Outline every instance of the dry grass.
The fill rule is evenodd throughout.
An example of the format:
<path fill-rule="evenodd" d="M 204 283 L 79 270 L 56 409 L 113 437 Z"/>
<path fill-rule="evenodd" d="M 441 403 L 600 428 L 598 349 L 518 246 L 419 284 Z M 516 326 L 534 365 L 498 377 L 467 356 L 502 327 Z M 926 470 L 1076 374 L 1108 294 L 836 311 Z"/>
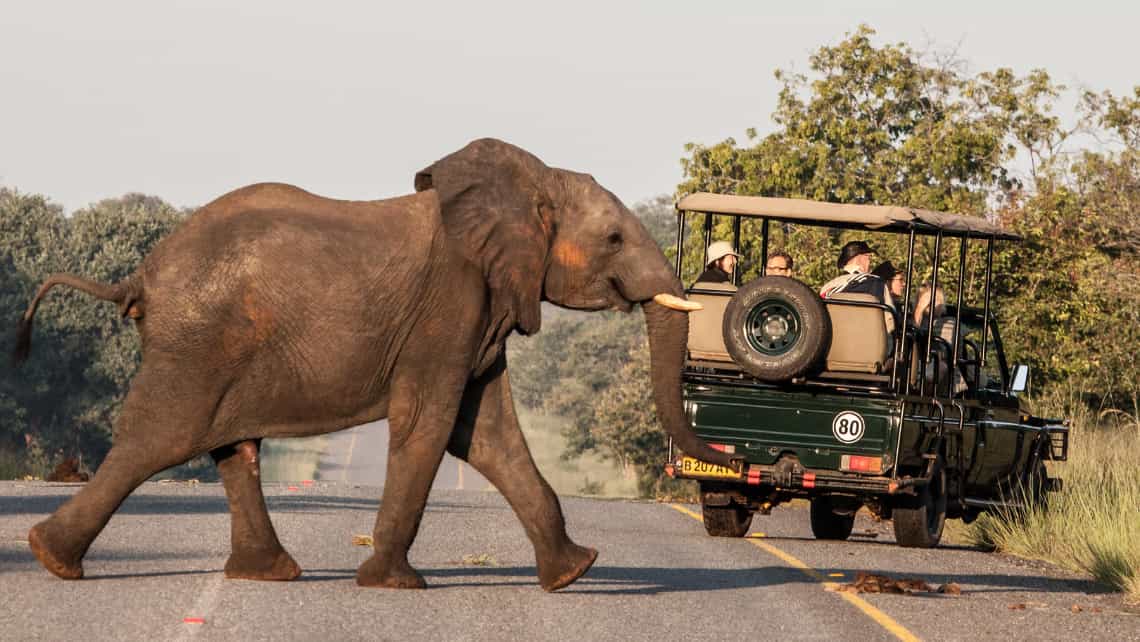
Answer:
<path fill-rule="evenodd" d="M 42 477 L 43 471 L 37 470 L 27 461 L 27 457 L 21 454 L 14 452 L 0 449 L 0 479 L 8 480 L 11 479 L 20 479 L 26 476 L 31 476 Z"/>
<path fill-rule="evenodd" d="M 1050 494 L 1048 507 L 1034 506 L 1023 516 L 984 515 L 968 529 L 967 536 L 973 543 L 1023 557 L 1044 560 L 1075 571 L 1087 573 L 1109 587 L 1123 592 L 1127 601 L 1140 604 L 1140 435 L 1140 419 L 1131 416 L 1122 421 L 1120 414 L 1099 416 L 1064 398 L 1036 404 L 1036 413 L 1052 416 L 1066 415 L 1073 419 L 1069 462 L 1050 464 L 1050 475 L 1064 478 L 1064 492 Z"/>

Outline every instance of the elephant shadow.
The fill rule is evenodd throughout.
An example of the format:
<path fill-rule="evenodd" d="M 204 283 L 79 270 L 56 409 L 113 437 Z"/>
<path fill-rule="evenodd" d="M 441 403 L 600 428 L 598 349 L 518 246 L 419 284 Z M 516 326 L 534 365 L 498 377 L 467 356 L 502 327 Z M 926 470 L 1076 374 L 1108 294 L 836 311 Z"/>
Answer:
<path fill-rule="evenodd" d="M 760 566 L 747 568 L 637 567 L 621 566 L 596 566 L 563 593 L 601 595 L 655 595 L 686 592 L 702 592 L 820 583 L 797 569 L 779 566 Z M 1100 594 L 1112 591 L 1089 579 L 1007 574 L 906 572 L 890 574 L 894 576 L 922 578 L 933 586 L 950 582 L 971 586 L 971 592 L 992 593 L 1023 592 Z M 426 569 L 421 570 L 431 588 L 506 586 L 533 586 L 536 571 L 534 567 L 462 567 Z M 830 568 L 819 570 L 824 573 L 841 573 L 844 578 L 836 583 L 846 583 L 868 569 Z M 942 595 L 917 593 L 914 595 L 939 599 Z"/>
<path fill-rule="evenodd" d="M 660 567 L 595 566 L 576 584 L 562 592 L 582 594 L 651 595 L 681 592 L 726 590 L 772 586 L 813 581 L 794 569 L 775 567 L 734 569 Z M 421 569 L 430 587 L 444 588 L 475 586 L 529 586 L 535 583 L 536 568 L 525 567 L 472 567 Z"/>
<path fill-rule="evenodd" d="M 775 567 L 761 567 L 746 569 L 730 569 L 651 567 L 595 566 L 574 585 L 559 592 L 570 594 L 654 595 L 666 593 L 738 589 L 813 582 L 795 569 Z M 474 587 L 535 587 L 537 570 L 534 566 L 463 566 L 451 568 L 418 568 L 431 589 Z M 342 580 L 355 574 L 355 569 L 307 569 L 298 582 L 318 582 Z"/>

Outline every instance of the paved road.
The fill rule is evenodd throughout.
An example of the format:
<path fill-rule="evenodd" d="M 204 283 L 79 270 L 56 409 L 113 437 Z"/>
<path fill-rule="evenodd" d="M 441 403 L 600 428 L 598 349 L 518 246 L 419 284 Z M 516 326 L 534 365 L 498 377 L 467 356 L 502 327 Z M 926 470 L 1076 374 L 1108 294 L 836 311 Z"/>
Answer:
<path fill-rule="evenodd" d="M 349 482 L 382 486 L 385 479 L 388 442 L 388 424 L 386 419 L 327 435 L 325 449 L 319 461 L 320 480 Z M 432 486 L 436 489 L 473 490 L 491 490 L 489 482 L 468 465 L 446 454 Z"/>
<path fill-rule="evenodd" d="M 282 541 L 306 571 L 299 581 L 281 584 L 223 580 L 220 572 L 228 551 L 228 517 L 222 489 L 218 485 L 146 484 L 126 502 L 87 555 L 85 581 L 65 582 L 50 576 L 33 560 L 24 540 L 27 529 L 75 491 L 75 486 L 34 482 L 0 482 L 0 638 L 7 640 L 184 640 L 195 639 L 287 640 L 504 639 L 548 640 L 727 640 L 744 638 L 889 640 L 912 635 L 924 639 L 1140 639 L 1140 616 L 1125 612 L 1117 595 L 1101 593 L 1089 582 L 982 552 L 950 548 L 922 552 L 892 546 L 888 533 L 840 544 L 811 540 L 804 510 L 786 508 L 753 523 L 766 537 L 731 540 L 706 537 L 698 520 L 666 504 L 566 498 L 563 505 L 574 538 L 601 550 L 600 562 L 581 580 L 561 593 L 546 594 L 537 587 L 531 549 L 505 502 L 494 492 L 434 490 L 411 560 L 430 582 L 428 591 L 396 591 L 358 588 L 352 575 L 369 550 L 351 545 L 351 535 L 370 531 L 379 495 L 377 487 L 323 481 L 291 491 L 285 485 L 267 484 L 269 506 Z M 919 577 L 931 583 L 960 582 L 964 593 L 960 597 L 863 595 L 857 600 L 827 590 L 809 572 L 833 581 L 847 581 L 860 570 Z M 466 556 L 488 556 L 495 566 L 464 564 Z M 861 520 L 858 530 L 877 527 Z"/>

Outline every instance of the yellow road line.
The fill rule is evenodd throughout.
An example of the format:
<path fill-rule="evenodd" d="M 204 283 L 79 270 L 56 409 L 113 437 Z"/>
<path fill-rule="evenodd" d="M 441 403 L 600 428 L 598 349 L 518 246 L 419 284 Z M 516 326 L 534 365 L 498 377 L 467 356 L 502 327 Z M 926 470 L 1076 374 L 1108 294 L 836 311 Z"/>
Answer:
<path fill-rule="evenodd" d="M 774 556 L 819 582 L 827 589 L 833 591 L 839 596 L 854 606 L 900 640 L 907 642 L 918 642 L 920 639 L 892 618 L 855 594 L 836 590 L 841 586 L 837 583 L 829 581 L 820 573 L 797 558 L 759 539 L 747 538 L 746 541 Z M 670 507 L 699 521 L 703 521 L 702 515 L 677 504 L 670 504 Z"/>

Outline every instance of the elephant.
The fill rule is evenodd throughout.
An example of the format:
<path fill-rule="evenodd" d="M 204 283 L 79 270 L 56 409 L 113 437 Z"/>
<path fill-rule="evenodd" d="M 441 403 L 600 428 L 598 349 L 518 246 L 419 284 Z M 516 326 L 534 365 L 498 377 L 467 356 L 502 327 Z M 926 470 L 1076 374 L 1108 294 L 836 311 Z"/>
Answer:
<path fill-rule="evenodd" d="M 415 174 L 413 194 L 375 201 L 333 200 L 278 182 L 241 187 L 203 206 L 157 244 L 134 272 L 114 285 L 60 273 L 45 279 L 18 325 L 15 359 L 27 359 L 36 307 L 50 288 L 62 284 L 115 304 L 140 333 L 142 358 L 115 422 L 112 446 L 90 482 L 28 533 L 31 550 L 46 570 L 63 579 L 81 579 L 85 552 L 126 497 L 152 475 L 208 452 L 216 463 L 231 512 L 231 551 L 224 568 L 226 578 L 291 581 L 302 569 L 282 547 L 269 518 L 258 476 L 261 439 L 319 435 L 388 417 L 390 437 L 386 480 L 374 529 L 374 549 L 355 574 L 359 586 L 424 588 L 424 578 L 407 562 L 433 480 L 445 451 L 472 465 L 503 494 L 533 544 L 540 587 L 551 592 L 571 584 L 591 567 L 598 553 L 569 539 L 559 499 L 537 470 L 521 431 L 511 396 L 505 352 L 507 335 L 539 332 L 542 301 L 576 310 L 643 308 L 650 345 L 654 399 L 662 426 L 684 452 L 717 465 L 740 467 L 741 460 L 708 447 L 690 428 L 682 411 L 681 376 L 690 310 L 700 306 L 685 300 L 682 285 L 649 233 L 622 203 L 587 174 L 549 167 L 531 153 L 496 139 L 478 139 Z"/>

